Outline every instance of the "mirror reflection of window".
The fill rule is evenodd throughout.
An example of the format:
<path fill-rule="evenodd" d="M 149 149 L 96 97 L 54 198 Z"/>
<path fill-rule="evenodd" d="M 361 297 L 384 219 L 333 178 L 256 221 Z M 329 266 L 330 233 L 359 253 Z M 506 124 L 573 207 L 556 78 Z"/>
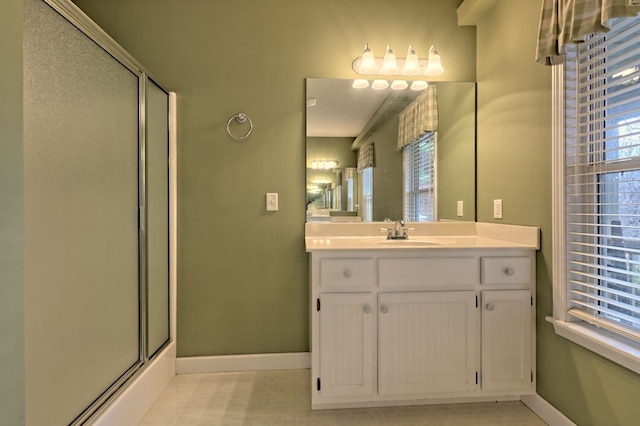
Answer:
<path fill-rule="evenodd" d="M 432 131 L 427 133 L 418 140 L 403 147 L 404 194 L 404 220 L 415 222 L 431 222 L 436 220 L 435 205 L 436 132 Z"/>
<path fill-rule="evenodd" d="M 354 181 L 353 178 L 347 178 L 346 180 L 347 192 L 347 210 L 350 211 L 355 211 Z"/>
<path fill-rule="evenodd" d="M 363 187 L 362 206 L 362 221 L 366 221 L 370 222 L 373 221 L 373 167 L 366 167 L 362 172 L 362 183 Z"/>

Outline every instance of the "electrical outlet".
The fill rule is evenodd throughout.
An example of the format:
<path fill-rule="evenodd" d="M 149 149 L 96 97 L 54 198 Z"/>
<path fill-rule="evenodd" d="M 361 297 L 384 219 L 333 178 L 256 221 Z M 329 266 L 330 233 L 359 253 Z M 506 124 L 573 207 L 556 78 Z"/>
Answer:
<path fill-rule="evenodd" d="M 269 211 L 278 211 L 278 193 L 267 193 L 266 196 L 266 210 Z"/>
<path fill-rule="evenodd" d="M 496 219 L 502 219 L 503 217 L 503 206 L 502 199 L 495 199 L 494 201 L 493 199 L 494 205 L 494 212 L 493 217 Z"/>
<path fill-rule="evenodd" d="M 461 201 L 457 201 L 457 215 L 458 217 L 462 217 L 464 215 L 463 208 L 463 201 L 459 200 Z"/>

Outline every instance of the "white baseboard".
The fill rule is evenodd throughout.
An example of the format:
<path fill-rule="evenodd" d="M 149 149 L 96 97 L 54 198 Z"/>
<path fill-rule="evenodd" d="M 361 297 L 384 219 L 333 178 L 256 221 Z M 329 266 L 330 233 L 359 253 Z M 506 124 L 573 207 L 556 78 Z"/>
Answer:
<path fill-rule="evenodd" d="M 176 363 L 176 374 L 182 374 L 211 373 L 219 372 L 242 371 L 272 370 L 293 369 L 306 369 L 310 368 L 310 356 L 308 352 L 302 352 L 300 353 L 258 354 L 246 355 L 211 356 L 193 357 L 187 357 L 177 358 Z"/>
<path fill-rule="evenodd" d="M 526 395 L 521 397 L 521 401 L 546 423 L 551 426 L 576 426 L 574 423 L 547 401 L 537 394 L 532 395 Z"/>
<path fill-rule="evenodd" d="M 135 425 L 139 423 L 152 405 L 175 375 L 176 346 L 175 341 L 169 344 L 145 369 L 132 383 L 94 417 L 88 422 L 94 426 Z"/>

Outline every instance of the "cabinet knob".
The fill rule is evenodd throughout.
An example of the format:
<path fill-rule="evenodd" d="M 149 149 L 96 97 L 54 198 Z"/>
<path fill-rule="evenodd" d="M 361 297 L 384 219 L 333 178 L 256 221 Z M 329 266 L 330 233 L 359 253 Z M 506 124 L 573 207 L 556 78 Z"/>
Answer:
<path fill-rule="evenodd" d="M 495 308 L 494 304 L 492 303 L 487 303 L 486 305 L 486 309 L 489 311 L 493 311 Z"/>
<path fill-rule="evenodd" d="M 515 272 L 514 269 L 508 267 L 504 269 L 504 273 L 509 276 L 513 276 Z"/>
<path fill-rule="evenodd" d="M 350 278 L 352 274 L 350 270 L 347 269 L 343 271 L 343 277 L 346 278 Z"/>
<path fill-rule="evenodd" d="M 387 305 L 383 305 L 380 307 L 380 311 L 385 314 L 389 312 L 389 309 Z"/>
<path fill-rule="evenodd" d="M 368 305 L 363 305 L 363 312 L 368 314 L 369 313 L 371 312 L 371 307 Z"/>

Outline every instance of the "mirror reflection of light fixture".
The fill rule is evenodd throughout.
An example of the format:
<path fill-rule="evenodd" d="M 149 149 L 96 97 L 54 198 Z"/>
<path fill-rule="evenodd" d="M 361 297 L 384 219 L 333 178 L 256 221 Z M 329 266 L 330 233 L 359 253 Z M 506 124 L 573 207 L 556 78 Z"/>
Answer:
<path fill-rule="evenodd" d="M 353 88 L 360 89 L 366 88 L 370 85 L 369 84 L 368 80 L 364 79 L 355 79 L 352 86 Z"/>
<path fill-rule="evenodd" d="M 316 185 L 332 183 L 331 182 L 329 179 L 325 178 L 317 178 L 312 180 L 312 182 L 316 187 L 318 186 Z"/>
<path fill-rule="evenodd" d="M 415 80 L 417 81 L 413 81 L 411 85 L 411 90 L 417 91 L 424 90 L 428 87 L 428 83 L 426 81 L 422 80 Z"/>
<path fill-rule="evenodd" d="M 410 77 L 438 76 L 444 72 L 440 55 L 433 45 L 429 49 L 428 57 L 420 60 L 412 44 L 409 46 L 406 58 L 397 58 L 391 48 L 390 44 L 387 45 L 384 57 L 374 57 L 368 43 L 365 43 L 365 48 L 362 56 L 355 59 L 352 63 L 353 70 L 358 74 L 394 76 L 399 75 Z M 406 80 L 396 79 L 392 79 L 391 88 L 394 90 L 403 90 L 410 86 Z M 371 85 L 372 89 L 381 90 L 389 88 L 389 82 L 381 79 L 375 79 Z M 424 90 L 429 84 L 423 80 L 416 80 L 411 83 L 411 90 Z M 369 81 L 365 79 L 355 79 L 352 86 L 355 88 L 361 89 L 369 87 Z"/>
<path fill-rule="evenodd" d="M 338 165 L 338 161 L 334 160 L 314 160 L 312 161 L 311 162 L 311 168 L 314 169 L 332 169 L 337 167 Z"/>
<path fill-rule="evenodd" d="M 379 80 L 374 80 L 371 87 L 376 90 L 381 90 L 385 89 L 389 87 L 389 85 L 388 81 L 384 80 L 381 80 L 377 79 Z"/>
<path fill-rule="evenodd" d="M 391 85 L 391 89 L 394 90 L 403 90 L 407 88 L 408 87 L 408 83 L 404 80 L 394 80 Z"/>

